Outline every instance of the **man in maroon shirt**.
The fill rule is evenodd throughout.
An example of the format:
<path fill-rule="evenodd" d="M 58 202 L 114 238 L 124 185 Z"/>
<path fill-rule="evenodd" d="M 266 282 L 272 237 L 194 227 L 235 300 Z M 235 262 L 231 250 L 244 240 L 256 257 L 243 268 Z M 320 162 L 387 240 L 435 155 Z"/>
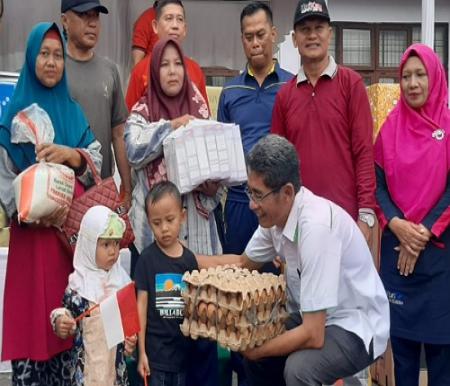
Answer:
<path fill-rule="evenodd" d="M 300 0 L 295 13 L 294 22 L 293 42 L 301 57 L 302 65 L 297 75 L 281 89 L 277 95 L 273 111 L 271 132 L 285 137 L 295 145 L 301 162 L 300 166 L 303 184 L 315 193 L 337 203 L 352 215 L 365 237 L 369 241 L 374 223 L 375 194 L 375 182 L 372 137 L 372 118 L 365 86 L 360 75 L 350 69 L 336 64 L 333 58 L 327 54 L 332 32 L 328 10 L 324 0 Z"/>

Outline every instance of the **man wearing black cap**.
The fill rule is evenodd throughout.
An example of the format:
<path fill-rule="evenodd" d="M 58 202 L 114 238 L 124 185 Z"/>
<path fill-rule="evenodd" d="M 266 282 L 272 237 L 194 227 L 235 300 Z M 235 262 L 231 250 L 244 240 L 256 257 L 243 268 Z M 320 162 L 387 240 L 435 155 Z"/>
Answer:
<path fill-rule="evenodd" d="M 372 141 L 372 119 L 367 95 L 363 81 L 360 75 L 350 69 L 336 64 L 333 58 L 327 54 L 332 34 L 327 6 L 324 0 L 300 0 L 296 9 L 293 22 L 294 30 L 292 35 L 294 46 L 298 48 L 302 64 L 297 76 L 279 91 L 276 99 L 272 119 L 272 133 L 284 136 L 295 145 L 301 162 L 301 174 L 305 187 L 343 207 L 354 219 L 368 242 L 374 225 L 375 191 L 375 182 Z"/>
<path fill-rule="evenodd" d="M 82 106 L 94 133 L 102 146 L 101 152 L 103 157 L 102 170 L 101 174 L 103 179 L 114 174 L 114 157 L 121 177 L 123 198 L 128 207 L 131 199 L 131 185 L 130 168 L 128 164 L 123 136 L 124 126 L 128 113 L 125 103 L 118 72 L 115 64 L 108 60 L 95 54 L 94 50 L 98 40 L 100 31 L 100 22 L 99 13 L 108 14 L 107 8 L 100 4 L 99 0 L 61 0 L 61 20 L 67 39 L 67 49 L 66 68 L 71 94 Z M 114 156 L 111 147 L 111 142 L 114 149 Z"/>

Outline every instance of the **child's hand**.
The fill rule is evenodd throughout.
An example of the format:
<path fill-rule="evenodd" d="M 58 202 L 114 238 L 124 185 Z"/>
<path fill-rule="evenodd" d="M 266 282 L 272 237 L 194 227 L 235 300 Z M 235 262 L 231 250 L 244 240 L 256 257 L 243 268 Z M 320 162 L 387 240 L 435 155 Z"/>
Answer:
<path fill-rule="evenodd" d="M 137 369 L 138 372 L 142 378 L 148 377 L 150 374 L 150 369 L 147 356 L 144 352 L 144 354 L 140 353 L 139 358 Z"/>
<path fill-rule="evenodd" d="M 131 356 L 133 353 L 136 347 L 137 339 L 137 335 L 135 334 L 134 336 L 128 337 L 125 338 L 124 349 L 124 355 L 129 356 Z"/>
<path fill-rule="evenodd" d="M 57 318 L 55 324 L 55 332 L 57 336 L 63 339 L 65 339 L 68 337 L 73 335 L 76 329 L 76 324 L 75 320 L 67 315 L 62 315 Z"/>

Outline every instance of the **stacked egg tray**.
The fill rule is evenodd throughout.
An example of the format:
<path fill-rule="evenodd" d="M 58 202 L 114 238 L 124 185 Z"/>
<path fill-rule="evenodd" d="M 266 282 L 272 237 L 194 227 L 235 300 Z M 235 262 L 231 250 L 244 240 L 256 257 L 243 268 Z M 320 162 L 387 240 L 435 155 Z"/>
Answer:
<path fill-rule="evenodd" d="M 183 279 L 186 284 L 186 290 L 181 293 L 185 303 L 185 319 L 180 327 L 183 334 L 194 339 L 201 337 L 215 340 L 223 346 L 235 351 L 241 351 L 261 345 L 284 331 L 284 323 L 287 317 L 286 308 L 286 285 L 283 275 L 278 276 L 268 273 L 261 273 L 226 265 L 219 267 L 184 273 Z"/>

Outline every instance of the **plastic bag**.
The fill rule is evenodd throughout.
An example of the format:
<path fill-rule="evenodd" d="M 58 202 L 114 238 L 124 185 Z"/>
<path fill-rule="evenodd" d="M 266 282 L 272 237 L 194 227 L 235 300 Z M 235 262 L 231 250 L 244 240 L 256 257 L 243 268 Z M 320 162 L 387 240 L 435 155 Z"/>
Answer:
<path fill-rule="evenodd" d="M 65 165 L 50 163 L 42 161 L 29 167 L 23 171 L 14 179 L 13 184 L 15 195 L 15 200 L 19 222 L 35 222 L 41 218 L 49 215 L 57 209 L 71 204 L 75 185 L 75 178 L 74 171 Z M 52 143 L 54 138 L 54 129 L 48 114 L 35 103 L 20 112 L 13 118 L 11 130 L 11 142 L 16 143 L 25 143 L 30 142 L 36 145 L 44 143 Z"/>
<path fill-rule="evenodd" d="M 30 142 L 36 145 L 44 143 L 53 143 L 54 137 L 54 129 L 49 116 L 46 111 L 41 108 L 35 103 L 34 103 L 23 110 L 19 111 L 13 119 L 12 121 L 11 134 L 11 143 L 23 143 Z"/>

